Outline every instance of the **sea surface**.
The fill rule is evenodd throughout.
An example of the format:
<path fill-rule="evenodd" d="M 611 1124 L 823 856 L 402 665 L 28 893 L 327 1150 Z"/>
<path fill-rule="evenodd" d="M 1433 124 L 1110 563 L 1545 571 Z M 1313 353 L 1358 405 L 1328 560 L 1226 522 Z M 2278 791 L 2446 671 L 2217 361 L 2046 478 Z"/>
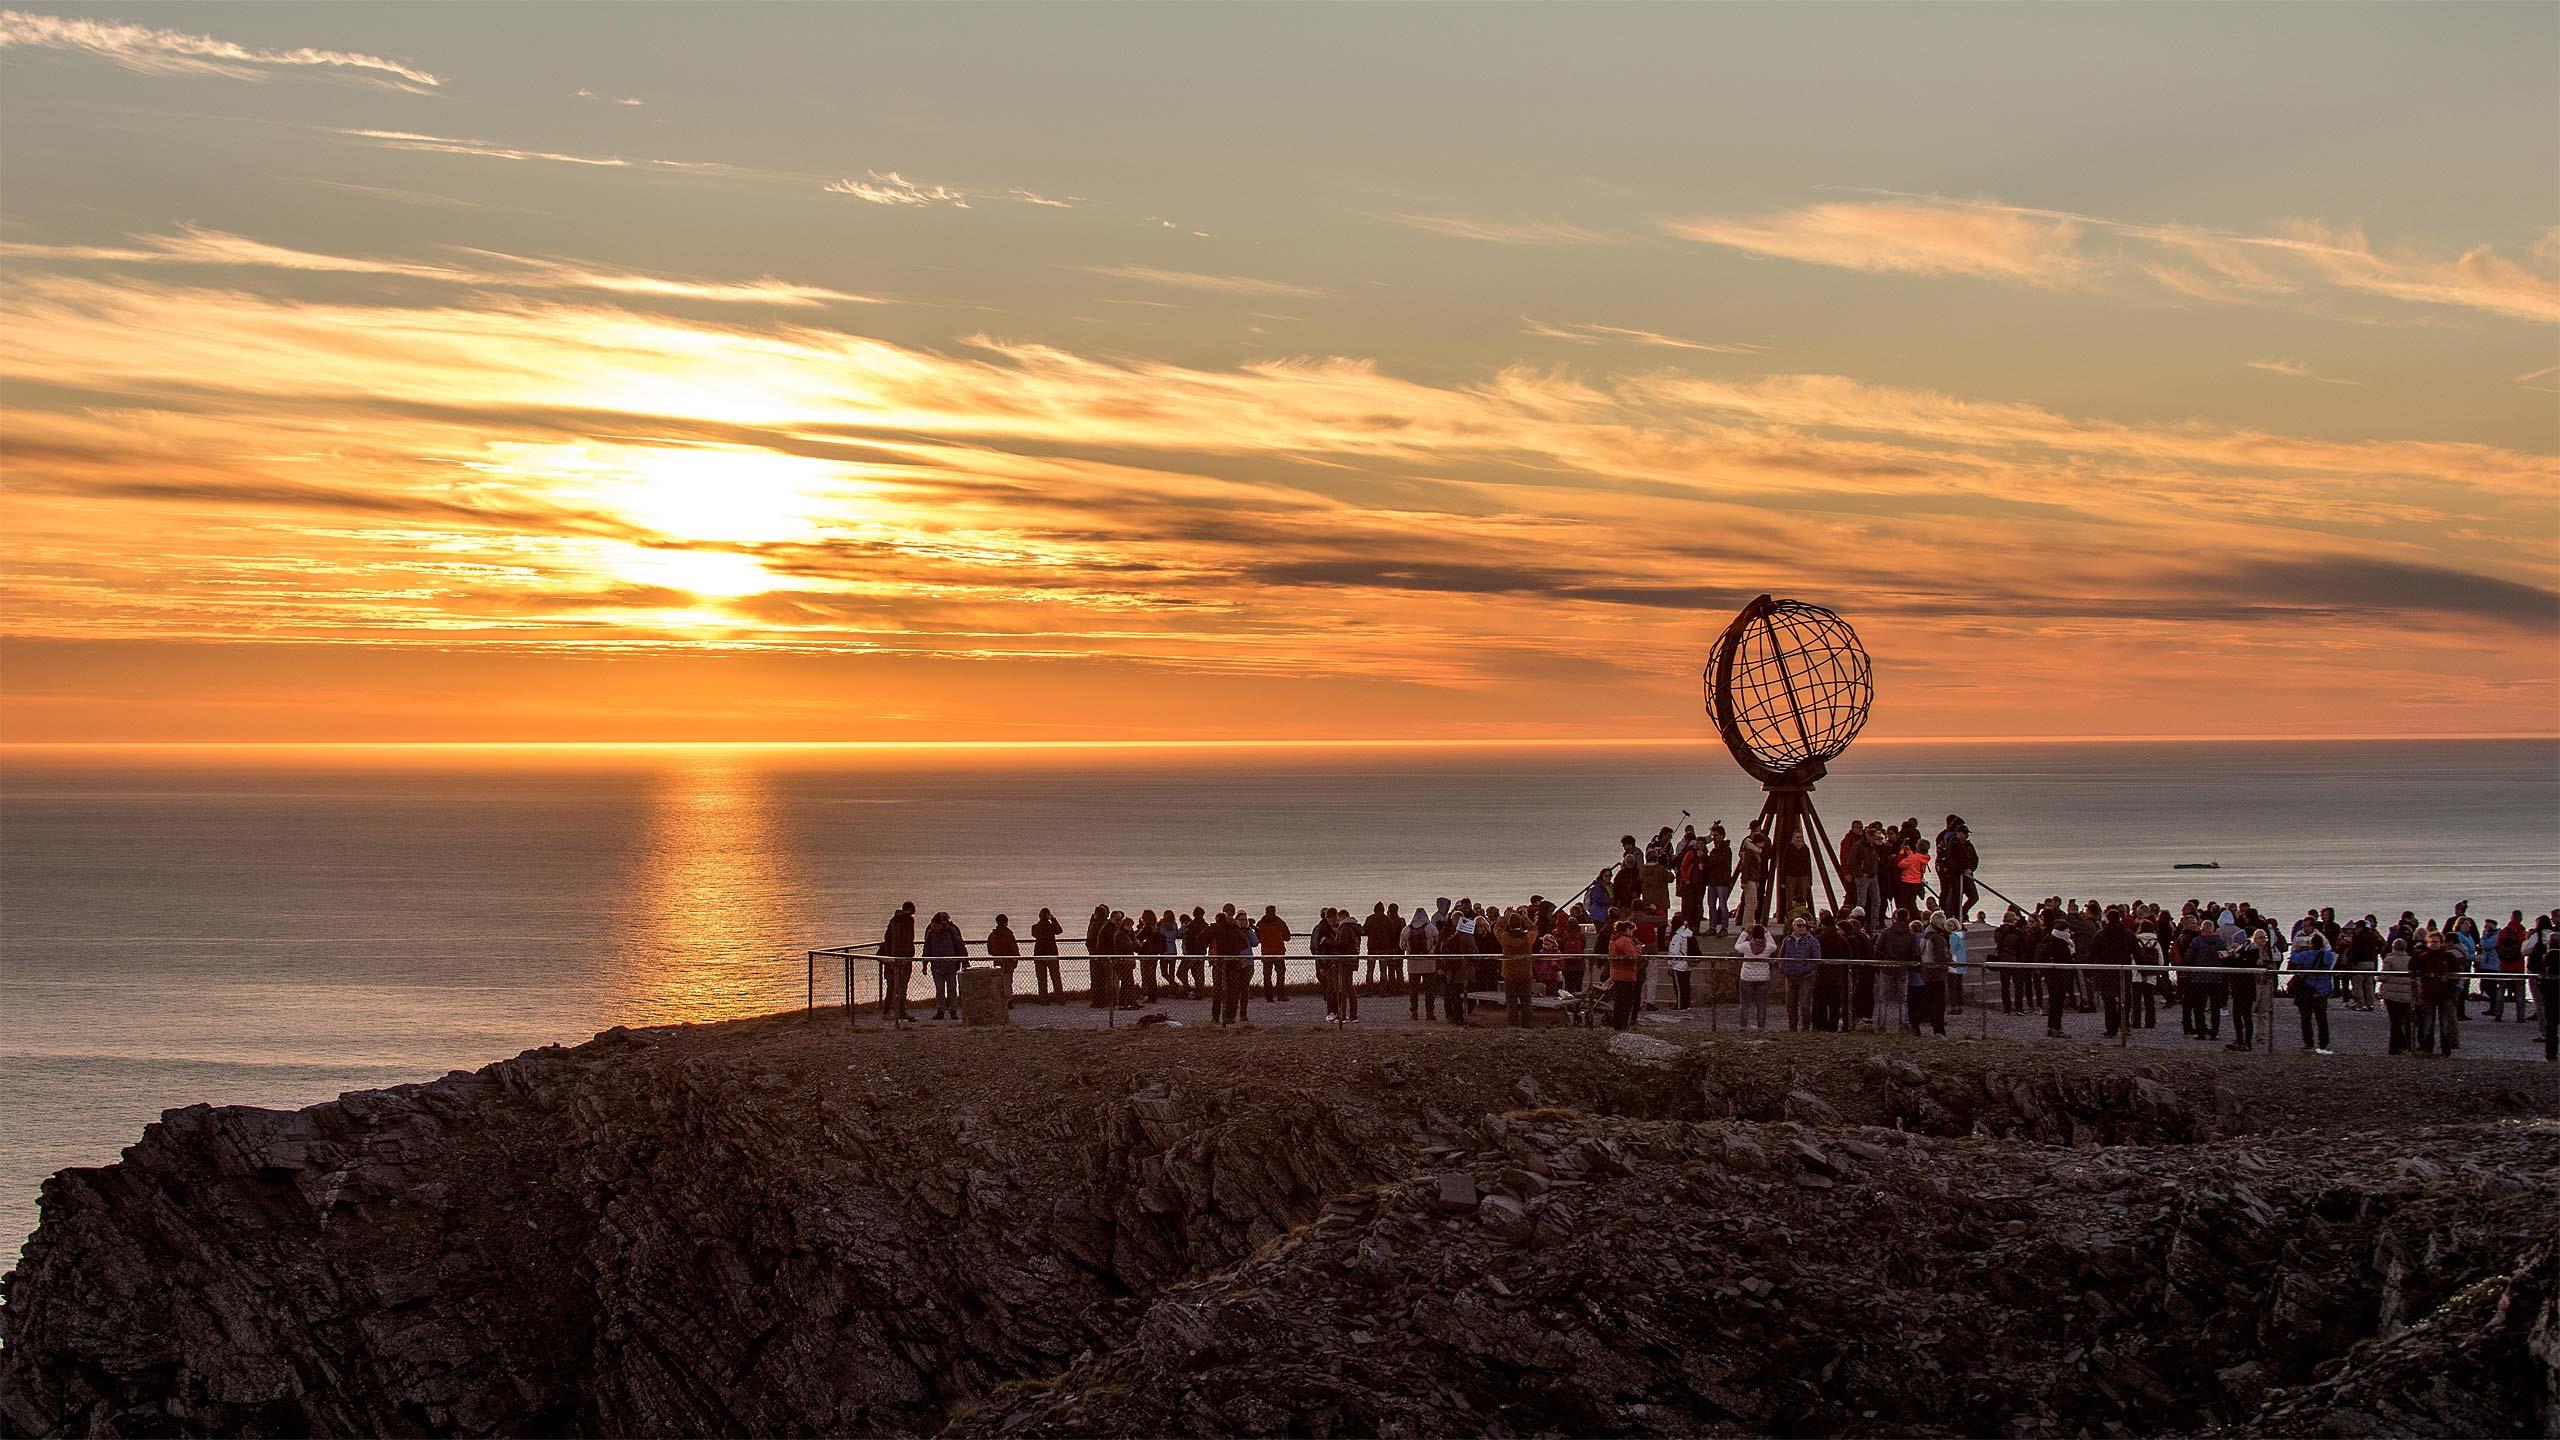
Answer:
<path fill-rule="evenodd" d="M 610 1027 L 746 1016 L 804 1003 L 808 949 L 873 939 L 898 900 L 953 912 L 975 939 L 1000 909 L 1022 930 L 1048 904 L 1077 936 L 1092 905 L 1276 904 L 1302 931 L 1320 906 L 1566 894 L 1614 857 L 1619 834 L 1719 818 L 1737 834 L 1758 808 L 1758 792 L 1712 743 L 1629 747 L 900 750 L 748 747 L 0 749 L 0 1229 L 15 1240 L 34 1225 L 39 1182 L 58 1167 L 107 1163 L 164 1109 L 200 1102 L 292 1106 L 477 1065 Z M 1990 884 L 2012 896 L 2251 899 L 2280 916 L 2327 904 L 2350 914 L 2547 908 L 2560 900 L 2560 746 L 2546 740 L 2447 743 L 1867 744 L 1847 756 L 1816 796 L 1834 835 L 1851 819 L 1966 816 Z M 841 967 L 822 965 L 820 1000 L 838 999 Z M 2219 861 L 2220 872 L 2175 871 L 2179 861 Z"/>

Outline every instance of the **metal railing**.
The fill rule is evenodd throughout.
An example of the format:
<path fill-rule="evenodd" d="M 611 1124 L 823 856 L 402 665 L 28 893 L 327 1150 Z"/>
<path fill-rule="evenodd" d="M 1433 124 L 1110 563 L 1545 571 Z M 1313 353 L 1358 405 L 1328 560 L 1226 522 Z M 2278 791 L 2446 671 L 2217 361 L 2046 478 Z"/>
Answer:
<path fill-rule="evenodd" d="M 2262 1029 L 2267 1053 L 2273 1054 L 2275 1003 L 2294 976 L 2328 978 L 2332 996 L 2347 989 L 2351 982 L 2371 982 L 2377 993 L 2384 981 L 2395 978 L 2414 986 L 2426 978 L 2408 971 L 2342 967 L 2307 969 L 2260 966 L 2206 966 L 2138 961 L 2131 963 L 2010 961 L 1967 958 L 1960 967 L 1950 961 L 1946 972 L 1958 985 L 1976 973 L 1992 976 L 2005 972 L 2052 980 L 2057 972 L 2119 979 L 2121 987 L 2113 998 L 2122 1008 L 2114 1035 L 2120 1046 L 2130 1046 L 2135 987 L 2146 981 L 2208 975 L 2266 980 L 2251 997 L 2253 1026 Z M 1176 999 L 1194 998 L 1178 976 L 1196 965 L 1204 992 L 1214 986 L 1215 955 L 1084 952 L 1080 940 L 1061 938 L 1060 945 L 1074 945 L 1079 953 L 1050 956 L 1017 955 L 1018 969 L 1048 960 L 1055 966 L 1059 985 L 1045 992 L 1022 993 L 1017 984 L 1010 1003 L 1065 1003 L 1071 999 L 1093 1000 L 1092 967 L 1097 962 L 1128 966 L 1139 977 L 1134 988 L 1145 993 L 1145 962 L 1157 962 L 1157 988 Z M 807 951 L 807 1010 L 816 1010 L 819 960 L 841 961 L 846 1009 L 883 1002 L 888 995 L 887 966 L 893 963 L 930 964 L 923 956 L 904 961 L 879 955 L 877 944 L 824 947 Z M 1648 965 L 1686 957 L 1693 971 L 1705 970 L 1710 981 L 1704 1003 L 1691 1007 L 1708 1010 L 1710 1027 L 1721 1029 L 1720 1006 L 1741 1004 L 1738 974 L 1740 965 L 1754 961 L 1770 966 L 1773 998 L 1784 1000 L 1790 979 L 1782 968 L 1791 962 L 1784 956 L 1749 957 L 1730 952 L 1682 957 L 1658 950 L 1644 952 L 1639 958 Z M 1226 959 L 1246 961 L 1257 968 L 1248 985 L 1266 983 L 1258 971 L 1265 961 L 1279 961 L 1286 986 L 1288 963 L 1299 960 L 1381 964 L 1401 971 L 1404 954 L 1323 954 L 1300 952 L 1266 955 L 1256 952 Z M 2480 981 L 2511 985 L 2533 984 L 2542 1005 L 2560 1000 L 2560 988 L 2527 972 L 2469 969 L 2441 977 L 2456 982 Z M 1818 968 L 1803 980 L 1818 981 L 1822 968 L 1889 970 L 1905 975 L 1931 966 L 1921 963 L 1865 957 L 1821 957 L 1809 961 Z M 1132 986 L 1115 980 L 1102 994 L 1108 1024 L 1116 1025 L 1116 1015 Z M 1435 960 L 1469 965 L 1502 959 L 1492 951 L 1432 952 Z M 1354 981 L 1372 995 L 1400 993 L 1403 977 L 1394 982 Z M 1564 958 L 1581 960 L 1585 969 L 1607 966 L 1610 956 L 1586 950 Z M 966 969 L 984 948 L 983 941 L 963 941 L 967 953 L 957 958 Z M 1597 998 L 1605 994 L 1605 980 L 1589 986 L 1575 998 Z M 857 983 L 867 964 L 872 984 L 866 998 Z M 1989 1009 L 1977 1004 L 1982 1035 L 1988 1036 Z M 1487 991 L 1461 990 L 1470 1002 Z M 1080 985 L 1067 984 L 1070 961 Z M 1381 990 L 1381 983 L 1396 983 L 1400 990 Z M 1735 986 L 1728 996 L 1717 981 Z M 2098 1014 L 2108 997 L 2100 993 Z"/>

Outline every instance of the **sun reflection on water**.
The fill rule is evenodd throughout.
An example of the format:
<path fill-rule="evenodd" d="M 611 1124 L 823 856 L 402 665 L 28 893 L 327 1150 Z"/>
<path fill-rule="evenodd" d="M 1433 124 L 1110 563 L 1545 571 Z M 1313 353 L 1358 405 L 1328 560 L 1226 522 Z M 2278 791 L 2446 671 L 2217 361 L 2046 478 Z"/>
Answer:
<path fill-rule="evenodd" d="M 806 899 L 790 849 L 781 842 L 774 773 L 737 753 L 713 749 L 667 756 L 653 780 L 631 887 L 630 930 L 624 949 L 617 1013 L 632 1023 L 669 1023 L 723 1019 L 769 1012 L 798 997 L 800 972 L 780 961 L 795 941 Z"/>

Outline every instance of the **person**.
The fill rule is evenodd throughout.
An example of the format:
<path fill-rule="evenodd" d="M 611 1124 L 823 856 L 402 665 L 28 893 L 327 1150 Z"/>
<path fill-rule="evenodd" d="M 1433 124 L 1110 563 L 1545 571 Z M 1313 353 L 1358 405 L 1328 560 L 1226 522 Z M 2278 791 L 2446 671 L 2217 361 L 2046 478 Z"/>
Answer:
<path fill-rule="evenodd" d="M 1936 840 L 1936 865 L 1942 908 L 1960 918 L 1969 911 L 1978 895 L 1971 876 L 1979 863 L 1979 856 L 1970 839 L 1969 830 L 1960 816 L 1950 814 Z"/>
<path fill-rule="evenodd" d="M 2416 1028 L 2414 983 L 2410 974 L 2412 958 L 2409 940 L 2395 937 L 2382 958 L 2379 974 L 2379 993 L 2387 1015 L 2388 1031 L 2388 1055 L 2407 1054 L 2415 1045 Z"/>
<path fill-rule="evenodd" d="M 1562 978 L 1560 945 L 1552 930 L 1538 931 L 1534 952 L 1537 993 L 1548 998 L 1556 998 L 1559 992 Z"/>
<path fill-rule="evenodd" d="M 1674 866 L 1679 904 L 1679 916 L 1684 927 L 1694 930 L 1704 924 L 1707 883 L 1707 850 L 1692 834 L 1677 852 Z"/>
<path fill-rule="evenodd" d="M 1948 931 L 1952 923 L 1943 913 L 1935 912 L 1925 918 L 1915 916 L 1911 925 L 1918 963 L 1912 974 L 1910 1030 L 1918 1035 L 1925 1025 L 1935 1035 L 1945 1035 L 1946 999 L 1951 960 Z"/>
<path fill-rule="evenodd" d="M 1160 969 L 1165 948 L 1165 940 L 1161 922 L 1153 909 L 1147 909 L 1142 912 L 1131 933 L 1131 949 L 1136 953 L 1141 983 L 1138 988 L 1140 1001 L 1148 1005 L 1156 1003 Z"/>
<path fill-rule="evenodd" d="M 1779 944 L 1780 972 L 1785 978 L 1787 988 L 1786 1003 L 1787 1028 L 1792 1031 L 1812 1028 L 1814 977 L 1823 952 L 1810 920 L 1800 917 L 1791 921 L 1786 935 Z"/>
<path fill-rule="evenodd" d="M 1876 987 L 1874 967 L 1862 963 L 1849 965 L 1849 992 L 1843 1030 L 1872 1029 Z M 1840 926 L 1841 954 L 1845 960 L 1864 961 L 1874 957 L 1874 936 L 1867 924 L 1864 907 L 1853 907 Z"/>
<path fill-rule="evenodd" d="M 1572 909 L 1558 912 L 1551 923 L 1551 937 L 1556 941 L 1559 959 L 1559 984 L 1562 991 L 1579 994 L 1586 988 L 1588 964 L 1581 905 L 1576 905 Z"/>
<path fill-rule="evenodd" d="M 2255 1047 L 2255 1013 L 2260 973 L 2272 958 L 2274 942 L 2270 930 L 2259 928 L 2251 931 L 2241 950 L 2226 959 L 2226 964 L 2232 968 L 2225 978 L 2234 1038 L 2226 1048 L 2232 1052 L 2247 1053 Z"/>
<path fill-rule="evenodd" d="M 1497 936 L 1501 951 L 1500 968 L 1508 1025 L 1527 1029 L 1532 1023 L 1532 990 L 1535 974 L 1533 926 L 1526 908 L 1515 908 L 1506 913 L 1497 926 Z"/>
<path fill-rule="evenodd" d="M 1848 904 L 1862 903 L 1864 880 L 1873 873 L 1873 855 L 1863 822 L 1852 822 L 1843 831 L 1835 859 L 1839 876 L 1847 893 Z"/>
<path fill-rule="evenodd" d="M 1923 906 L 1930 863 L 1928 843 L 1915 837 L 1902 843 L 1896 852 L 1897 881 L 1898 887 L 1895 902 L 1899 907 L 1916 911 Z"/>
<path fill-rule="evenodd" d="M 1158 923 L 1159 941 L 1154 950 L 1164 986 L 1178 997 L 1183 993 L 1182 973 L 1185 967 L 1179 960 L 1185 926 L 1184 919 L 1177 910 L 1169 906 L 1162 912 Z M 1156 992 L 1152 976 L 1148 988 L 1148 1002 L 1154 1004 Z"/>
<path fill-rule="evenodd" d="M 1906 910 L 1882 925 L 1876 938 L 1875 1025 L 1877 1033 L 1910 1030 L 1909 999 L 1914 972 L 1921 958 L 1915 928 L 1918 918 Z"/>
<path fill-rule="evenodd" d="M 1264 997 L 1268 1002 L 1277 1003 L 1285 999 L 1287 986 L 1286 967 L 1286 944 L 1294 933 L 1276 911 L 1276 906 L 1268 906 L 1254 928 L 1261 948 Z"/>
<path fill-rule="evenodd" d="M 2521 910 L 2512 910 L 2509 922 L 2483 938 L 2483 970 L 2496 970 L 2504 978 L 2490 982 L 2490 1017 L 2492 1021 L 2503 1020 L 2502 998 L 2512 1001 L 2516 1021 L 2521 1024 L 2528 1019 L 2526 988 L 2523 980 L 2525 927 Z"/>
<path fill-rule="evenodd" d="M 1962 913 L 1958 912 L 1948 917 L 1946 939 L 1949 958 L 1949 972 L 1947 998 L 1949 1013 L 1959 1015 L 1964 1013 L 1969 962 L 1969 937 Z"/>
<path fill-rule="evenodd" d="M 1176 974 L 1177 991 L 1187 986 L 1189 999 L 1199 1000 L 1210 982 L 1206 972 L 1208 966 L 1210 924 L 1205 913 L 1205 907 L 1195 905 L 1181 927 L 1180 936 L 1181 962 Z"/>
<path fill-rule="evenodd" d="M 1994 962 L 1998 968 L 2002 1014 L 2024 1014 L 2031 1004 L 2025 971 L 2009 968 L 2023 963 L 2022 947 L 2027 933 L 2024 914 L 2013 903 L 2005 910 L 2003 919 L 1994 933 Z"/>
<path fill-rule="evenodd" d="M 1898 871 L 1894 865 L 1894 846 L 1882 822 L 1873 820 L 1865 828 L 1865 844 L 1862 851 L 1860 881 L 1855 905 L 1863 911 L 1875 927 L 1886 924 L 1889 916 L 1887 905 L 1889 886 L 1898 879 Z"/>
<path fill-rule="evenodd" d="M 2458 1043 L 2457 1016 L 2458 973 L 2463 964 L 2458 947 L 2439 935 L 2434 942 L 2413 954 L 2410 968 L 2416 997 L 2418 1049 L 2421 1054 L 2428 1053 L 2431 1040 L 2437 1057 L 2448 1058 Z"/>
<path fill-rule="evenodd" d="M 916 952 L 915 902 L 905 901 L 889 920 L 877 952 L 881 959 L 882 1011 L 883 1019 L 893 1024 L 910 1020 L 907 991 Z"/>
<path fill-rule="evenodd" d="M 2226 952 L 2218 927 L 2200 925 L 2181 951 L 2180 989 L 2182 994 L 2184 1031 L 2189 1039 L 2219 1039 L 2224 986 L 2218 969 L 2223 963 Z"/>
<path fill-rule="evenodd" d="M 1649 855 L 1641 871 L 1641 887 L 1646 907 L 1667 916 L 1672 908 L 1673 889 L 1677 880 L 1677 872 L 1670 864 L 1667 837 L 1658 842 L 1664 847 L 1659 859 Z"/>
<path fill-rule="evenodd" d="M 2135 920 L 2136 966 L 2134 985 L 2126 998 L 2126 1025 L 2139 1028 L 2156 1028 L 2164 990 L 2169 978 L 2164 945 L 2175 940 L 2176 930 L 2157 906 L 2150 906 Z"/>
<path fill-rule="evenodd" d="M 2374 980 L 2380 969 L 2384 945 L 2383 938 L 2369 919 L 2357 923 L 2342 939 L 2331 937 L 2332 948 L 2341 950 L 2341 964 L 2350 971 L 2356 994 L 2357 1008 L 2368 1011 L 2373 1008 Z M 2320 928 L 2319 915 L 2315 913 L 2305 917 L 2311 928 Z"/>
<path fill-rule="evenodd" d="M 1404 965 L 1410 1018 L 1421 1020 L 1437 1019 L 1439 1003 L 1438 963 L 1429 911 L 1418 904 L 1411 915 L 1403 941 Z"/>
<path fill-rule="evenodd" d="M 1729 934 L 1731 926 L 1731 894 L 1735 881 L 1734 852 L 1721 822 L 1712 822 L 1705 842 L 1705 878 L 1709 933 L 1719 936 Z"/>
<path fill-rule="evenodd" d="M 2288 988 L 2299 1013 L 2303 1051 L 2308 1054 L 2331 1055 L 2328 1008 L 2335 954 L 2328 948 L 2325 936 L 2315 929 L 2298 939 L 2287 958 Z"/>
<path fill-rule="evenodd" d="M 1064 927 L 1048 907 L 1042 907 L 1032 927 L 1036 997 L 1044 1001 L 1053 1001 L 1064 994 L 1060 960 L 1059 939 Z"/>
<path fill-rule="evenodd" d="M 1250 989 L 1249 937 L 1232 905 L 1226 905 L 1209 925 L 1207 937 L 1212 990 L 1213 1024 L 1221 1027 L 1243 1020 Z"/>
<path fill-rule="evenodd" d="M 1622 921 L 1613 925 L 1608 950 L 1610 981 L 1610 1022 L 1613 1030 L 1626 1031 L 1634 1025 L 1640 1001 L 1637 973 L 1637 965 L 1641 952 L 1629 923 Z"/>
<path fill-rule="evenodd" d="M 1374 990 L 1382 981 L 1393 985 L 1395 977 L 1385 958 L 1395 954 L 1403 927 L 1402 917 L 1390 915 L 1385 902 L 1378 902 L 1362 925 L 1362 935 L 1366 949 L 1365 981 Z"/>
<path fill-rule="evenodd" d="M 2533 928 L 2524 941 L 2524 953 L 2529 972 L 2534 978 L 2536 1011 L 2540 1019 L 2546 1063 L 2560 1062 L 2560 935 L 2554 932 L 2555 913 L 2537 916 Z"/>
<path fill-rule="evenodd" d="M 1693 958 L 1697 953 L 1697 936 L 1691 920 L 1684 913 L 1669 942 L 1668 966 L 1675 994 L 1676 1007 L 1684 1011 L 1691 1008 L 1691 973 Z"/>
<path fill-rule="evenodd" d="M 1020 947 L 1018 938 L 1010 927 L 1008 916 L 1001 913 L 995 916 L 993 927 L 984 943 L 985 952 L 996 971 L 1005 1008 L 1009 1015 L 1014 989 L 1014 979 L 1019 964 Z"/>
<path fill-rule="evenodd" d="M 2044 969 L 2042 981 L 2046 996 L 2047 1033 L 2049 1038 L 2065 1038 L 2064 1016 L 2077 945 L 2071 929 L 2058 913 L 2048 910 L 2037 923 L 2038 934 L 2034 958 Z"/>
<path fill-rule="evenodd" d="M 959 1020 L 958 974 L 966 960 L 966 941 L 949 913 L 937 911 L 928 924 L 924 936 L 922 953 L 927 963 L 935 997 L 934 1019 Z"/>
<path fill-rule="evenodd" d="M 1458 1026 L 1466 1023 L 1468 1008 L 1467 996 L 1471 987 L 1475 948 L 1472 917 L 1462 910 L 1452 911 L 1444 925 L 1437 930 L 1435 939 L 1439 954 L 1440 983 L 1444 1007 L 1444 1020 Z"/>
<path fill-rule="evenodd" d="M 1769 839 L 1756 823 L 1741 845 L 1736 874 L 1742 897 L 1740 924 L 1747 925 L 1766 924 L 1770 871 Z"/>
<path fill-rule="evenodd" d="M 1813 932 L 1819 957 L 1812 988 L 1809 1023 L 1814 1030 L 1836 1032 L 1847 1028 L 1848 966 L 1840 963 L 1848 954 L 1839 918 L 1834 911 L 1825 910 L 1818 919 Z"/>
<path fill-rule="evenodd" d="M 1800 826 L 1791 828 L 1777 854 L 1778 885 L 1775 917 L 1782 923 L 1801 913 L 1809 915 L 1811 911 L 1813 860 L 1809 845 Z"/>
<path fill-rule="evenodd" d="M 1771 974 L 1771 962 L 1778 953 L 1778 943 L 1764 924 L 1752 923 L 1744 926 L 1741 938 L 1736 942 L 1733 953 L 1738 962 L 1736 970 L 1739 992 L 1737 1025 L 1741 1028 L 1767 1028 L 1767 999 Z"/>
<path fill-rule="evenodd" d="M 1108 904 L 1097 904 L 1088 920 L 1085 936 L 1088 976 L 1089 1008 L 1105 1008 L 1113 1002 L 1112 987 L 1116 972 L 1116 961 L 1109 959 L 1116 951 L 1112 943 L 1112 912 Z"/>

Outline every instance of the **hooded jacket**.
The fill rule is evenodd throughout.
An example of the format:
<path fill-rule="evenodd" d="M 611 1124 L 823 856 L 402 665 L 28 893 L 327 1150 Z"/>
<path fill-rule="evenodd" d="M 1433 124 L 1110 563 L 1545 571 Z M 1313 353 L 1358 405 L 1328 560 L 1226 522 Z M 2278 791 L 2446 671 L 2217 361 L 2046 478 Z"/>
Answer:
<path fill-rule="evenodd" d="M 2287 957 L 2286 966 L 2289 987 L 2294 994 L 2301 996 L 2326 997 L 2331 993 L 2333 983 L 2329 972 L 2335 969 L 2335 953 L 2322 944 L 2314 944 L 2308 947 L 2297 946 Z"/>

